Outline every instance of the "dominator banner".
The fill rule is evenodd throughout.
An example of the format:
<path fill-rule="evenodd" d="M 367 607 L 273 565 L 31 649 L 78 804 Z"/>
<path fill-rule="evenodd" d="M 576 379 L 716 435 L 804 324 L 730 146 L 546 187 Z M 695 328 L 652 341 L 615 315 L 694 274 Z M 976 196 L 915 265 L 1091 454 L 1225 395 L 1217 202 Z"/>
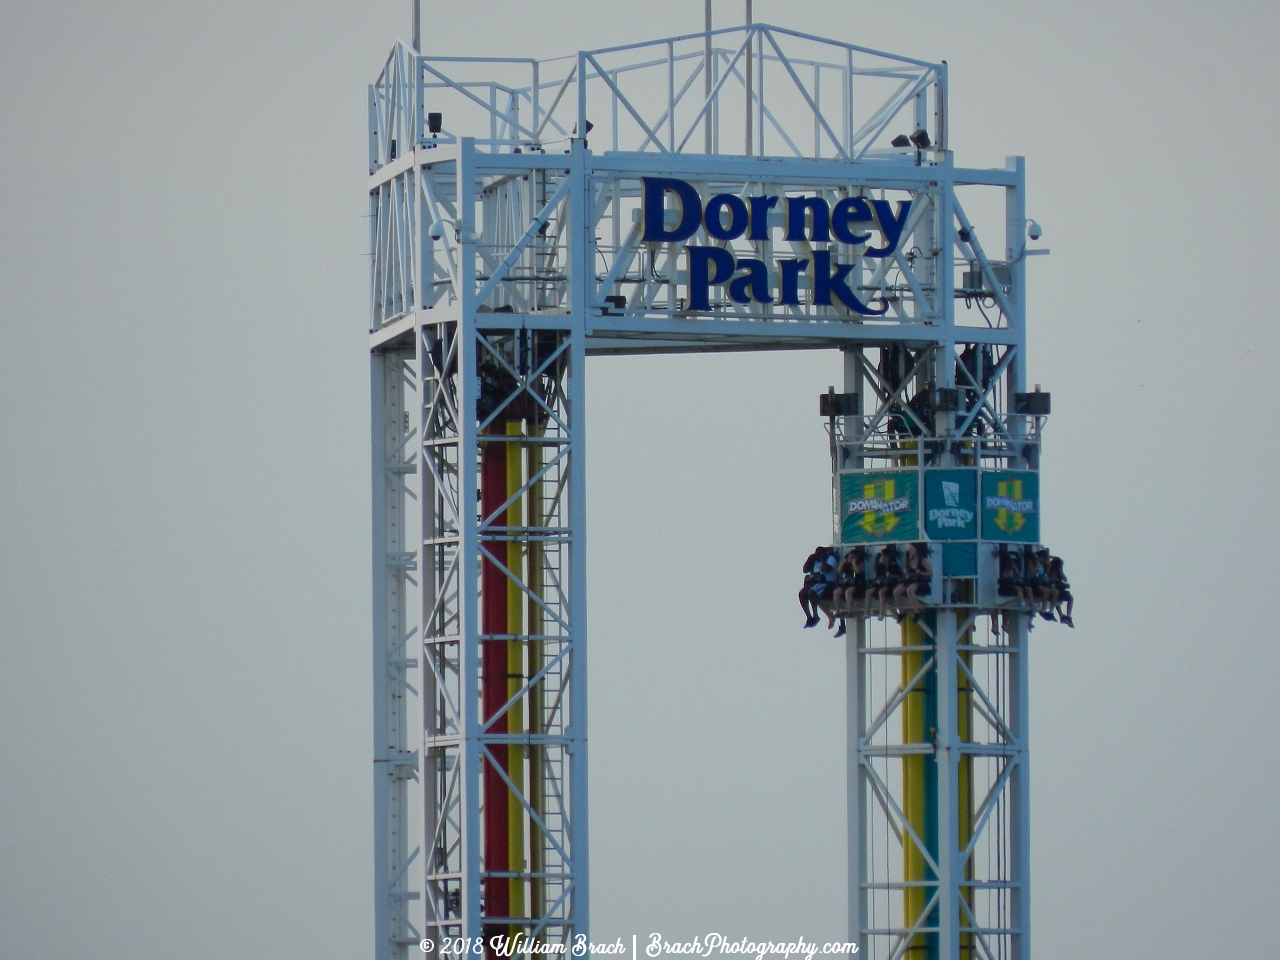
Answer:
<path fill-rule="evenodd" d="M 917 471 L 871 471 L 843 474 L 840 479 L 842 543 L 867 543 L 913 541 L 919 538 L 920 528 L 919 475 Z"/>
<path fill-rule="evenodd" d="M 982 536 L 983 540 L 1029 543 L 1039 543 L 1040 528 L 1039 519 L 1039 475 L 1030 471 L 989 471 L 983 473 L 981 497 L 982 517 Z"/>

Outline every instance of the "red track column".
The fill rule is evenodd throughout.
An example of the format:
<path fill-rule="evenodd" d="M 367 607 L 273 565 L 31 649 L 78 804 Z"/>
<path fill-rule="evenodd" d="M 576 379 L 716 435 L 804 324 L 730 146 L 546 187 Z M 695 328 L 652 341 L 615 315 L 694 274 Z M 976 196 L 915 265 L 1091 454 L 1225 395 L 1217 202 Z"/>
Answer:
<path fill-rule="evenodd" d="M 484 872 L 488 874 L 509 872 L 509 791 L 493 762 L 486 758 L 483 767 Z M 497 526 L 505 526 L 504 517 L 491 518 L 507 499 L 507 460 L 505 443 L 481 440 L 481 519 Z M 508 644 L 502 641 L 482 640 L 482 702 L 484 723 L 499 713 L 507 700 Z M 507 576 L 491 560 L 484 558 L 481 570 L 482 611 L 482 634 L 489 636 L 508 633 Z M 485 880 L 483 905 L 485 917 L 505 917 L 510 915 L 510 881 L 504 877 L 491 877 Z M 506 541 L 482 540 L 485 550 L 502 561 L 506 559 Z M 506 769 L 508 746 L 496 744 L 489 747 L 494 763 Z M 508 933 L 506 925 L 484 925 L 484 938 Z M 492 733 L 506 732 L 506 719 L 502 716 L 489 728 Z"/>

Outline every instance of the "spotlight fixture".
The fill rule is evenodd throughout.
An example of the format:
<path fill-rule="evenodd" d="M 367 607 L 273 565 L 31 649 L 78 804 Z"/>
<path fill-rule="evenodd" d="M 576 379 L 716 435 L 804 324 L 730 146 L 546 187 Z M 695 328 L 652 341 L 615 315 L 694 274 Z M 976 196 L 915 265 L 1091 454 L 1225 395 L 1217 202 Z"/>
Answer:
<path fill-rule="evenodd" d="M 927 131 L 923 128 L 918 128 L 910 135 L 909 140 L 918 150 L 924 150 L 930 147 L 932 142 Z"/>
<path fill-rule="evenodd" d="M 434 135 L 440 133 L 442 129 L 443 114 L 439 112 L 430 112 L 427 116 L 428 131 Z"/>
<path fill-rule="evenodd" d="M 891 145 L 896 148 L 903 148 L 911 145 L 911 138 L 904 134 L 896 136 L 891 142 Z"/>
<path fill-rule="evenodd" d="M 858 393 L 836 393 L 834 387 L 830 387 L 827 393 L 819 395 L 820 399 L 820 416 L 827 418 L 850 416 L 856 416 L 860 413 Z"/>
<path fill-rule="evenodd" d="M 1034 392 L 1022 393 L 1015 393 L 1013 409 L 1014 414 L 1037 416 L 1048 416 L 1051 412 L 1051 393 L 1041 391 L 1040 385 L 1036 383 Z"/>

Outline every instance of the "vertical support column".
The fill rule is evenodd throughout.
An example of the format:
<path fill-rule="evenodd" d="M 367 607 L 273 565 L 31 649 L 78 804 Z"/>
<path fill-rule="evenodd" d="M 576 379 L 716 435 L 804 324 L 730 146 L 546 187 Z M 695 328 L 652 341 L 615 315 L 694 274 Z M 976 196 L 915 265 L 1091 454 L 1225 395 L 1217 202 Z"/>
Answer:
<path fill-rule="evenodd" d="M 939 388 L 955 388 L 955 264 L 955 225 L 953 168 L 950 154 L 943 154 L 943 174 L 938 183 L 935 245 L 938 251 L 933 280 L 942 325 L 947 334 L 938 347 L 940 356 L 937 362 L 936 381 Z M 955 425 L 952 418 L 946 432 L 950 434 Z"/>
<path fill-rule="evenodd" d="M 945 60 L 940 63 L 935 86 L 935 113 L 937 150 L 949 154 L 949 141 L 948 92 L 948 66 Z"/>
<path fill-rule="evenodd" d="M 861 766 L 859 746 L 865 734 L 865 666 L 863 662 L 866 639 L 866 619 L 857 617 L 853 631 L 846 628 L 846 738 L 847 914 L 848 941 L 857 943 L 861 954 L 866 955 L 867 945 L 862 933 L 866 911 L 866 860 L 864 844 L 867 827 L 866 809 L 867 797 Z M 842 350 L 843 374 L 843 392 L 856 394 L 859 398 L 855 416 L 843 418 L 842 428 L 845 444 L 836 446 L 835 470 L 861 465 L 847 463 L 850 442 L 861 442 L 863 378 L 860 347 Z M 839 540 L 841 518 L 838 489 L 835 498 L 835 539 Z"/>
<path fill-rule="evenodd" d="M 712 66 L 712 15 L 711 0 L 704 0 L 704 16 L 706 36 L 704 42 L 704 102 L 710 99 L 713 89 Z M 705 154 L 709 155 L 713 153 L 712 120 L 712 111 L 708 108 L 704 115 Z"/>
<path fill-rule="evenodd" d="M 752 109 L 753 77 L 753 54 L 751 41 L 752 7 L 752 0 L 745 0 L 745 21 L 747 29 L 747 46 L 744 69 L 745 77 L 745 144 L 744 155 L 750 157 L 753 153 L 753 113 Z"/>
<path fill-rule="evenodd" d="M 395 812 L 392 783 L 387 775 L 389 690 L 386 680 L 387 665 L 385 652 L 393 604 L 392 587 L 386 563 L 389 516 L 397 504 L 389 493 L 385 470 L 388 431 L 387 384 L 384 355 L 374 354 L 371 359 L 371 438 L 373 577 L 372 671 L 374 680 L 374 743 L 375 927 L 377 960 L 390 960 L 392 953 L 390 882 L 392 862 L 400 851 L 399 839 L 395 834 Z"/>
<path fill-rule="evenodd" d="M 571 317 L 568 381 L 566 387 L 571 427 L 569 450 L 569 609 L 571 629 L 570 721 L 566 731 L 570 762 L 569 803 L 570 814 L 569 835 L 573 862 L 572 934 L 589 942 L 589 865 L 587 747 L 588 743 L 587 705 L 586 592 L 587 578 L 586 555 L 585 372 L 586 323 L 594 286 L 595 228 L 593 221 L 594 202 L 589 153 L 574 144 L 571 172 L 576 181 L 569 200 L 572 232 L 570 313 Z"/>
<path fill-rule="evenodd" d="M 1011 895 L 1012 960 L 1028 960 L 1030 953 L 1030 852 L 1029 709 L 1028 618 L 1033 614 L 1016 614 L 1011 617 L 1012 622 L 1010 641 L 1015 650 L 1011 658 L 1010 677 L 1009 722 L 1015 745 L 1015 756 L 1009 761 L 1017 764 L 1009 783 L 1010 801 L 1010 851 L 1013 873 Z"/>
<path fill-rule="evenodd" d="M 959 671 L 956 653 L 956 612 L 950 609 L 941 609 L 935 615 L 935 654 L 937 707 L 934 733 L 937 785 L 937 849 L 939 903 L 938 914 L 938 956 L 950 960 L 959 956 L 959 825 L 959 803 L 957 785 L 959 762 L 957 679 Z"/>
<path fill-rule="evenodd" d="M 1006 259 L 1010 266 L 1011 291 L 1008 300 L 1013 315 L 1009 317 L 1010 326 L 1018 332 L 1017 353 L 1008 369 L 1007 381 L 1009 394 L 1026 391 L 1026 368 L 1025 287 L 1026 263 L 1025 158 L 1009 156 L 1006 160 L 1006 168 L 1016 174 L 1016 185 L 1005 189 L 1006 211 Z M 1025 433 L 1022 418 L 1015 418 L 1013 431 L 1018 435 Z"/>
<path fill-rule="evenodd" d="M 455 378 L 449 375 L 451 346 L 456 343 L 456 322 L 445 321 L 415 324 L 419 399 L 418 422 L 421 525 L 421 629 L 423 726 L 422 783 L 424 937 L 437 944 L 425 960 L 437 960 L 442 937 L 455 934 L 458 897 L 456 835 L 449 825 L 457 822 L 458 793 L 454 788 L 460 745 L 457 684 L 460 644 L 451 614 L 457 611 L 457 420 L 447 401 Z"/>
<path fill-rule="evenodd" d="M 586 321 L 593 286 L 594 212 L 589 155 L 579 137 L 564 165 L 574 179 L 568 210 L 570 314 L 547 324 L 545 316 L 518 320 L 519 328 L 492 326 L 493 316 L 477 313 L 478 184 L 490 161 L 467 138 L 458 143 L 456 160 L 437 163 L 437 183 L 445 187 L 453 172 L 458 225 L 456 306 L 413 302 L 415 347 L 375 345 L 372 369 L 372 418 L 375 729 L 377 960 L 407 960 L 421 937 L 480 937 L 521 931 L 557 944 L 589 936 L 587 774 L 584 366 Z M 477 409 L 495 381 L 480 384 L 481 362 L 500 355 L 511 383 L 510 408 L 482 431 Z M 424 693 L 422 719 L 422 787 L 416 786 L 418 759 L 409 745 L 408 671 L 419 666 L 404 644 L 419 635 L 424 671 L 411 682 Z M 505 214 L 501 196 L 484 209 L 486 237 Z M 423 892 L 425 924 L 405 909 Z M 421 594 L 409 597 L 415 564 L 422 566 Z M 421 391 L 417 408 L 407 400 L 412 390 Z"/>
<path fill-rule="evenodd" d="M 587 89 L 587 57 L 585 53 L 579 51 L 577 65 L 578 119 L 576 129 L 581 132 L 580 137 L 584 139 L 586 135 Z"/>
<path fill-rule="evenodd" d="M 755 144 L 756 148 L 755 155 L 759 158 L 763 158 L 765 154 L 765 119 L 764 102 L 765 84 L 764 69 L 765 65 L 764 50 L 764 34 L 762 29 L 756 31 L 755 45 L 757 66 L 755 81 Z"/>
<path fill-rule="evenodd" d="M 416 776 L 417 755 L 408 750 L 407 662 L 400 652 L 406 639 L 406 574 L 415 555 L 405 550 L 405 500 L 401 457 L 408 431 L 402 352 L 375 353 L 371 356 L 373 593 L 374 763 L 375 900 L 376 957 L 380 960 L 401 960 L 407 956 L 406 945 L 412 940 L 406 905 L 411 897 L 405 877 L 412 857 L 409 851 L 408 778 Z"/>
<path fill-rule="evenodd" d="M 903 848 L 903 928 L 936 926 L 939 906 L 929 909 L 935 886 L 941 879 L 930 869 L 927 856 L 938 862 L 938 763 L 935 751 L 904 753 L 902 759 L 902 808 L 908 823 L 925 847 L 922 851 L 904 831 Z M 935 663 L 918 684 L 908 690 L 908 685 L 924 666 L 928 655 L 925 635 L 920 625 L 904 619 L 901 629 L 901 672 L 902 688 L 907 691 L 902 703 L 902 740 L 904 747 L 932 745 L 935 741 L 938 722 L 938 670 L 935 650 Z M 939 960 L 938 935 L 934 933 L 917 933 L 906 948 L 921 960 Z"/>
<path fill-rule="evenodd" d="M 847 940 L 858 944 L 859 954 L 867 955 L 867 942 L 863 932 L 866 914 L 866 892 L 864 887 L 867 877 L 865 841 L 867 834 L 867 792 L 861 765 L 859 746 L 865 734 L 865 674 L 866 619 L 858 616 L 853 630 L 846 630 L 846 723 L 847 737 L 846 760 L 847 819 Z"/>
<path fill-rule="evenodd" d="M 962 852 L 968 847 L 973 835 L 974 796 L 973 755 L 962 751 L 958 759 L 956 784 L 958 799 L 958 849 Z M 964 745 L 973 743 L 973 693 L 968 677 L 958 670 L 956 679 L 958 716 L 956 732 L 958 744 L 963 751 Z M 976 936 L 972 932 L 959 936 L 959 960 L 977 960 Z M 969 857 L 958 872 L 957 883 L 966 884 L 975 878 L 973 859 Z M 964 885 L 960 891 L 960 896 L 967 907 L 969 915 L 976 917 L 973 886 Z M 957 651 L 957 661 L 972 671 L 973 651 Z M 973 630 L 972 625 L 965 633 L 956 638 L 959 646 L 973 646 Z M 960 918 L 961 927 L 967 926 L 963 914 Z"/>
<path fill-rule="evenodd" d="M 1011 892 L 1013 960 L 1025 960 L 1029 956 L 1030 934 L 1030 863 L 1029 854 L 1030 810 L 1028 730 L 1028 618 L 1034 614 L 1013 615 L 1010 641 L 1015 648 L 1010 667 L 1010 698 L 1011 732 L 1014 738 L 1016 768 L 1010 782 L 1010 850 L 1015 882 Z M 1006 168 L 1016 173 L 1016 185 L 1006 189 L 1006 257 L 1011 265 L 1011 308 L 1014 314 L 1009 320 L 1019 334 L 1018 354 L 1009 370 L 1007 382 L 1009 393 L 1026 391 L 1025 261 L 1026 257 L 1025 160 L 1021 157 L 1006 158 Z M 1025 421 L 1014 417 L 1013 431 L 1019 436 L 1025 434 Z"/>
<path fill-rule="evenodd" d="M 843 144 L 846 155 L 852 156 L 854 151 L 853 147 L 854 129 L 854 65 L 852 49 L 847 49 L 842 84 L 843 133 Z"/>
<path fill-rule="evenodd" d="M 571 718 L 567 731 L 570 764 L 569 805 L 571 816 L 569 835 L 573 859 L 573 935 L 589 939 L 589 867 L 587 750 L 588 746 L 586 616 L 586 518 L 585 449 L 583 432 L 585 337 L 580 329 L 575 329 L 572 338 L 568 391 L 574 427 L 570 453 L 570 561 L 571 593 L 569 601 L 573 627 L 570 690 Z"/>
<path fill-rule="evenodd" d="M 1010 325 L 1025 337 L 1025 282 L 1026 220 L 1025 197 L 1025 157 L 1007 157 L 1006 169 L 1016 174 L 1016 185 L 1005 188 L 1006 220 L 1006 244 L 1005 257 L 1010 266 L 1012 288 L 1008 299 L 1013 315 L 1009 319 Z M 1017 390 L 1026 389 L 1020 381 Z"/>
<path fill-rule="evenodd" d="M 461 914 L 463 936 L 477 938 L 482 935 L 481 919 L 483 856 L 481 814 L 483 751 L 481 736 L 480 698 L 476 694 L 480 670 L 480 618 L 478 609 L 480 548 L 477 511 L 479 443 L 476 414 L 478 397 L 478 372 L 476 330 L 475 144 L 472 138 L 462 138 L 459 144 L 456 187 L 460 240 L 458 269 L 459 277 L 458 369 L 459 499 L 459 631 L 461 640 L 463 745 L 461 752 L 462 869 Z"/>

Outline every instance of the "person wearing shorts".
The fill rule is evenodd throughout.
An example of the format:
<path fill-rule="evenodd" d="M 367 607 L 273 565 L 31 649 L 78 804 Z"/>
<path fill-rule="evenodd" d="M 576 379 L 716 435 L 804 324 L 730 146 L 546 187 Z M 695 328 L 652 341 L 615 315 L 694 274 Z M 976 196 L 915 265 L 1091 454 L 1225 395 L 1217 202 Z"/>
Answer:
<path fill-rule="evenodd" d="M 896 545 L 887 545 L 879 551 L 876 559 L 873 578 L 867 592 L 867 601 L 868 611 L 872 601 L 878 601 L 879 608 L 878 615 L 882 619 L 886 614 L 886 606 L 894 595 L 897 587 L 903 577 L 903 571 L 898 558 Z"/>
<path fill-rule="evenodd" d="M 834 553 L 829 547 L 818 546 L 806 560 L 802 568 L 805 577 L 803 586 L 798 595 L 799 601 L 806 615 L 805 628 L 810 628 L 820 623 L 819 605 L 830 600 L 834 585 L 836 562 Z"/>
<path fill-rule="evenodd" d="M 895 589 L 895 604 L 901 611 L 904 598 L 912 618 L 918 622 L 918 615 L 923 610 L 918 598 L 930 596 L 932 588 L 933 569 L 929 559 L 929 552 L 927 544 L 920 542 L 911 544 L 908 548 L 903 578 Z"/>
<path fill-rule="evenodd" d="M 999 569 L 997 583 L 997 596 L 1014 598 L 1021 604 L 1025 604 L 1027 600 L 1026 593 L 1026 582 L 1023 576 L 1021 558 L 1016 552 L 1010 551 L 1006 546 L 1000 546 Z"/>
<path fill-rule="evenodd" d="M 1029 569 L 1032 573 L 1029 582 L 1041 617 L 1046 620 L 1056 621 L 1053 611 L 1056 607 L 1056 593 L 1049 574 L 1050 552 L 1044 547 L 1034 553 Z"/>
<path fill-rule="evenodd" d="M 1070 628 L 1075 628 L 1072 618 L 1073 602 L 1073 597 L 1070 591 L 1070 585 L 1065 575 L 1064 563 L 1061 557 L 1050 556 L 1048 563 L 1048 577 L 1056 593 L 1055 607 L 1059 620 Z M 1061 606 L 1064 602 L 1066 606 L 1066 613 L 1062 611 Z"/>
<path fill-rule="evenodd" d="M 835 617 L 841 618 L 841 625 L 835 636 L 844 636 L 846 632 L 845 617 L 852 616 L 854 606 L 865 602 L 867 587 L 867 581 L 865 573 L 865 547 L 857 546 L 848 550 L 837 567 L 835 588 L 833 592 L 833 615 L 827 627 L 833 626 Z"/>

